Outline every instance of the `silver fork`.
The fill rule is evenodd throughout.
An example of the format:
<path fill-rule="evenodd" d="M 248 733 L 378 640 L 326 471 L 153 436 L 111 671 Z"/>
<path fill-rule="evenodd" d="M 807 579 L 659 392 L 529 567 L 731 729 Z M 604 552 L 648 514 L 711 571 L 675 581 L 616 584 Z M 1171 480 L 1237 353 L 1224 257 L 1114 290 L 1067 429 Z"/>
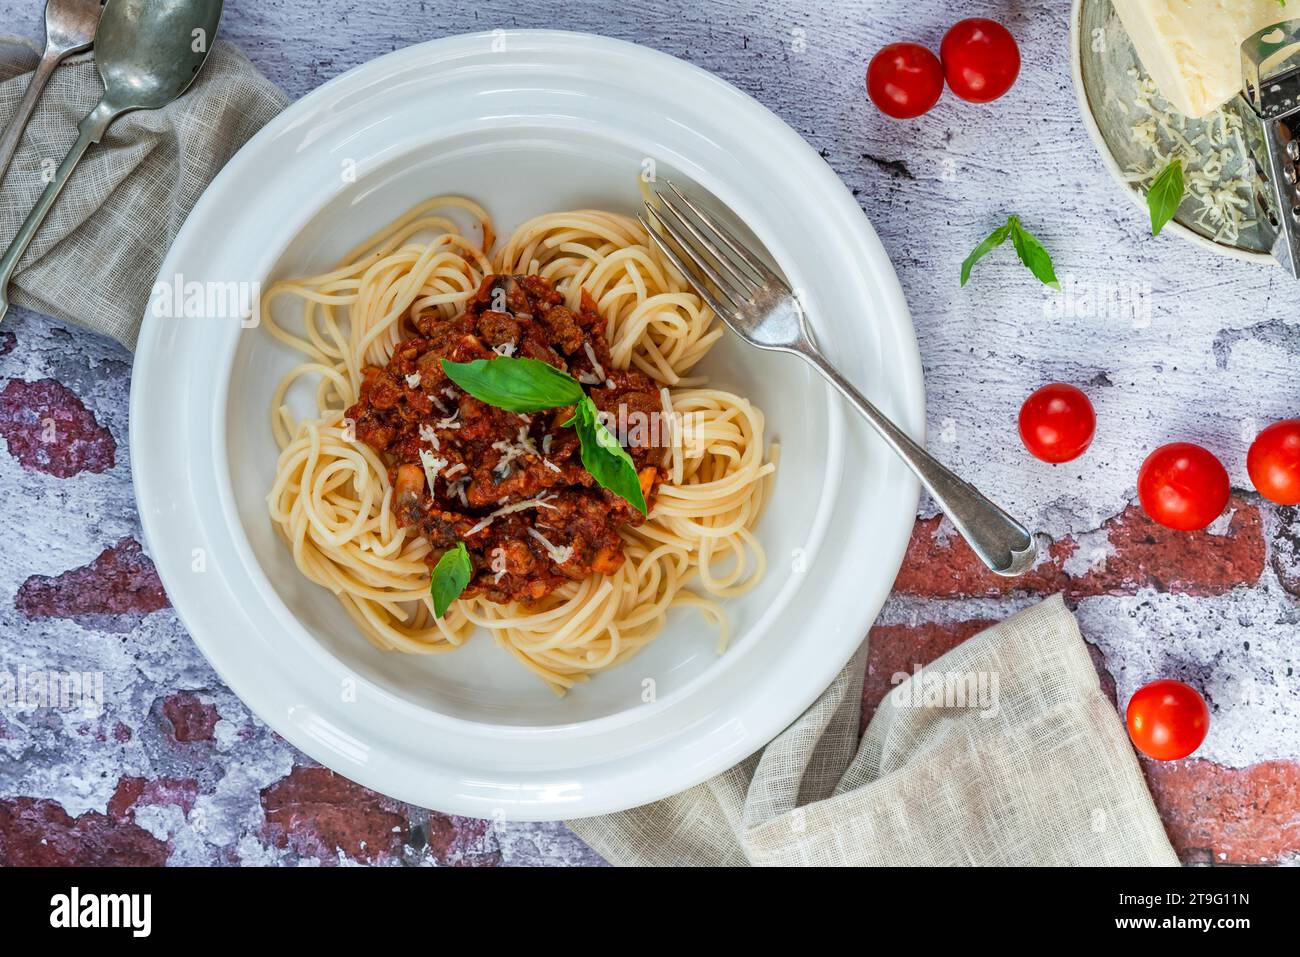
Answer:
<path fill-rule="evenodd" d="M 89 49 L 92 45 L 102 6 L 102 0 L 48 0 L 45 11 L 46 44 L 43 53 L 15 115 L 0 136 L 0 181 L 3 179 L 29 120 L 45 87 L 59 63 L 70 55 Z"/>
<path fill-rule="evenodd" d="M 808 362 L 854 406 L 910 468 L 981 559 L 995 573 L 1008 577 L 1020 575 L 1035 562 L 1036 540 L 1024 526 L 925 451 L 870 402 L 829 363 L 811 339 L 803 309 L 789 287 L 730 231 L 669 182 L 657 195 L 661 208 L 646 202 L 647 216 L 640 217 L 650 236 L 733 332 L 758 348 L 796 354 Z"/>

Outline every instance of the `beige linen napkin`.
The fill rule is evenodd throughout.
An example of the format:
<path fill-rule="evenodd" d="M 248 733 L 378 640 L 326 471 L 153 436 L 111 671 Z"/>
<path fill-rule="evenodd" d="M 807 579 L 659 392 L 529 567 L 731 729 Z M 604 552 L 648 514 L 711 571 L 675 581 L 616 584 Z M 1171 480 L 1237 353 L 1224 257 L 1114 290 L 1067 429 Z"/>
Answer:
<path fill-rule="evenodd" d="M 284 108 L 288 99 L 232 46 L 218 42 L 195 84 L 185 95 L 162 110 L 130 113 L 113 124 L 104 140 L 87 153 L 20 264 L 9 293 L 13 304 L 70 321 L 133 346 L 163 257 L 197 199 L 215 175 L 248 138 Z M 77 124 L 99 99 L 103 90 L 91 56 L 85 55 L 66 62 L 55 72 L 0 188 L 0 250 L 7 246 L 77 135 Z M 27 76 L 14 74 L 33 65 L 28 51 L 19 42 L 0 43 L 0 125 L 10 122 L 26 87 Z"/>
<path fill-rule="evenodd" d="M 1058 595 L 966 641 L 894 689 L 881 704 L 859 742 L 858 731 L 866 655 L 863 648 L 816 703 L 761 752 L 732 769 L 680 795 L 620 814 L 568 822 L 574 831 L 612 863 L 632 865 L 1177 865 L 1120 719 L 1104 694 L 1073 616 Z M 988 706 L 930 707 L 936 676 L 953 676 L 985 692 L 972 696 Z"/>

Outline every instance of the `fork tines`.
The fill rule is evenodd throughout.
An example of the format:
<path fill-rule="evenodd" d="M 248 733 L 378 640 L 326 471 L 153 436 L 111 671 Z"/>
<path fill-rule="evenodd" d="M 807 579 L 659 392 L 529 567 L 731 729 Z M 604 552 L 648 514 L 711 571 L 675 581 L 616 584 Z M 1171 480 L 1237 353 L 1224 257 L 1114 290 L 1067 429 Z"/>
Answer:
<path fill-rule="evenodd" d="M 714 311 L 721 314 L 732 313 L 754 298 L 766 283 L 784 287 L 784 283 L 727 227 L 701 209 L 671 182 L 667 182 L 667 191 L 657 192 L 658 208 L 649 200 L 645 204 L 648 215 L 638 217 L 655 243 L 693 285 Z"/>

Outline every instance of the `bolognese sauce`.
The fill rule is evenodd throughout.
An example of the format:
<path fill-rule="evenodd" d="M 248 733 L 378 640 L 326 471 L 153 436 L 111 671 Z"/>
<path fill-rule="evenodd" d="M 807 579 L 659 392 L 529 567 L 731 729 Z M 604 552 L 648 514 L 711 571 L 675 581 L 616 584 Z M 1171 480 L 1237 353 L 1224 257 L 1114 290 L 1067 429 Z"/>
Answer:
<path fill-rule="evenodd" d="M 572 417 L 573 407 L 523 414 L 492 407 L 463 391 L 444 374 L 442 359 L 460 362 L 517 356 L 541 360 L 577 379 L 600 411 L 622 419 L 663 414 L 660 386 L 639 372 L 613 369 L 603 319 L 584 289 L 578 311 L 568 309 L 550 281 L 538 276 L 488 276 L 460 315 L 450 321 L 431 313 L 415 319 L 417 336 L 400 342 L 386 367 L 365 367 L 358 402 L 347 411 L 357 438 L 385 457 L 394 489 L 393 508 L 399 527 L 416 527 L 434 547 L 427 560 L 432 567 L 446 550 L 463 540 L 473 562 L 473 575 L 462 597 L 482 597 L 495 602 L 535 602 L 565 582 L 617 571 L 625 559 L 619 528 L 642 523 L 644 517 L 621 497 L 601 487 L 582 465 L 578 434 L 562 425 Z M 665 474 L 658 428 L 629 430 L 625 440 L 648 505 Z"/>

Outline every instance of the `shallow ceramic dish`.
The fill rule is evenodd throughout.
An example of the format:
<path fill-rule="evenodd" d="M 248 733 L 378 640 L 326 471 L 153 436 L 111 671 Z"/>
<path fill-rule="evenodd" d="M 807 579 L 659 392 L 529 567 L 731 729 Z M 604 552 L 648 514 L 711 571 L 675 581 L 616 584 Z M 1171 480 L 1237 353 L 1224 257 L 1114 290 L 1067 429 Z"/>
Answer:
<path fill-rule="evenodd" d="M 889 591 L 913 524 L 918 486 L 899 462 L 793 357 L 762 354 L 728 336 L 702 366 L 715 383 L 750 396 L 767 413 L 769 435 L 783 445 L 773 503 L 757 529 L 771 566 L 760 588 L 727 606 L 734 627 L 731 648 L 719 657 L 714 630 L 686 609 L 672 614 L 663 635 L 643 653 L 559 699 L 482 634 L 454 653 L 425 658 L 378 652 L 363 639 L 331 595 L 302 578 L 267 520 L 264 500 L 277 458 L 266 412 L 278 373 L 296 361 L 261 328 L 220 320 L 172 320 L 149 315 L 140 337 L 133 375 L 131 441 L 136 488 L 149 547 L 175 608 L 216 670 L 262 719 L 313 758 L 368 787 L 416 804 L 460 814 L 521 820 L 583 816 L 635 806 L 693 785 L 744 758 L 770 740 L 819 694 L 860 643 Z M 892 267 L 856 202 L 814 151 L 771 113 L 724 82 L 671 57 L 625 43 L 586 35 L 524 31 L 448 38 L 399 51 L 346 73 L 290 107 L 233 158 L 197 205 L 160 270 L 161 282 L 259 281 L 319 271 L 362 238 L 420 200 L 441 193 L 465 194 L 487 205 L 501 234 L 538 212 L 588 206 L 632 213 L 645 161 L 731 208 L 805 296 L 830 357 L 915 436 L 924 425 L 921 369 L 910 318 Z"/>
<path fill-rule="evenodd" d="M 1137 81 L 1128 73 L 1135 68 L 1140 74 L 1143 68 L 1110 0 L 1073 0 L 1070 39 L 1073 82 L 1083 122 L 1110 174 L 1146 217 L 1147 211 L 1145 193 L 1125 176 L 1127 169 L 1143 160 L 1143 151 L 1134 143 L 1131 133 L 1135 116 L 1118 105 L 1129 101 L 1137 89 Z M 1196 222 L 1198 204 L 1189 196 L 1166 229 L 1204 249 L 1233 258 L 1266 264 L 1275 263 L 1257 229 L 1244 230 L 1234 244 L 1214 240 L 1214 231 Z"/>

